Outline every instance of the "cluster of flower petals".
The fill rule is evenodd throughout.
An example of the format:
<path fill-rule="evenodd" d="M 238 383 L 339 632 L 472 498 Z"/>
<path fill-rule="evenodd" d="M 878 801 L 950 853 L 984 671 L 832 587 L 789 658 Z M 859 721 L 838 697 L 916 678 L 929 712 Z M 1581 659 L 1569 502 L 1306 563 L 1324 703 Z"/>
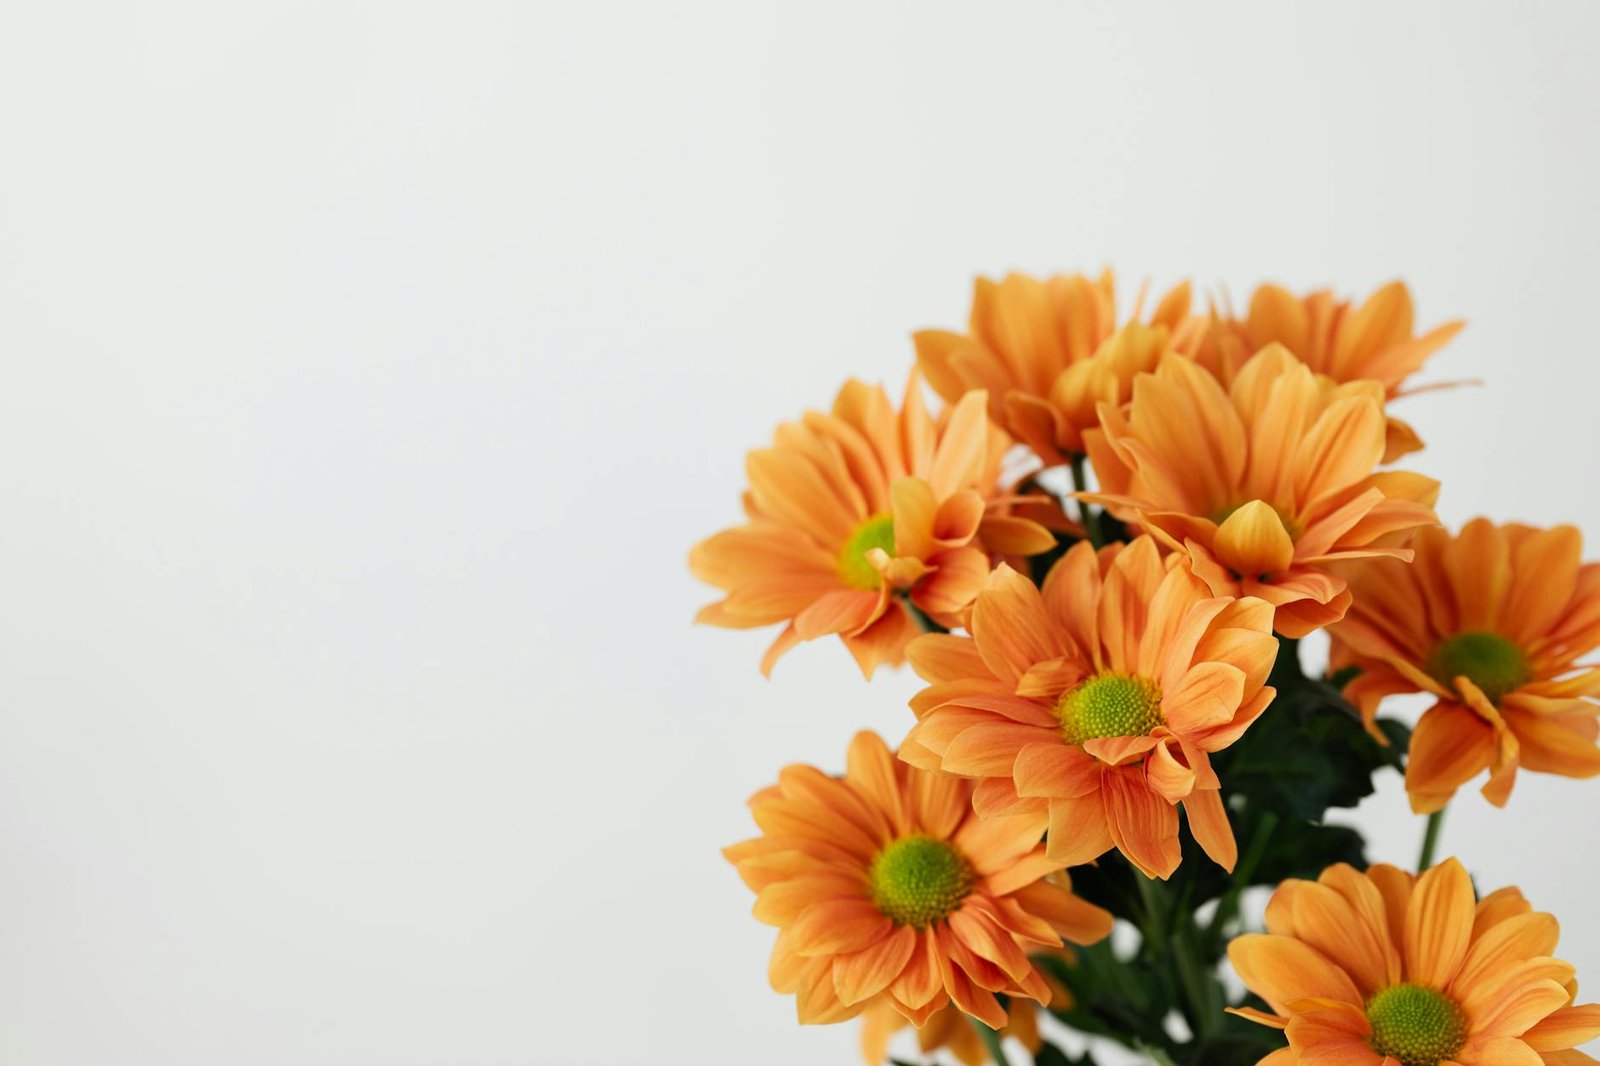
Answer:
<path fill-rule="evenodd" d="M 751 452 L 747 460 L 746 522 L 700 541 L 689 554 L 692 573 L 727 594 L 700 611 L 697 621 L 734 629 L 784 625 L 762 662 L 768 674 L 779 657 L 800 642 L 837 634 L 869 678 L 877 665 L 902 663 L 906 643 L 921 631 L 911 610 L 946 625 L 956 625 L 990 571 L 993 557 L 1032 555 L 1056 544 L 1050 529 L 1017 510 L 1038 505 L 1009 496 L 999 483 L 1007 439 L 985 419 L 985 396 L 974 392 L 937 419 L 926 409 L 919 378 L 914 373 L 898 411 L 881 388 L 848 382 L 829 412 L 809 412 L 798 422 L 780 426 L 771 446 Z"/>
<path fill-rule="evenodd" d="M 1329 868 L 1315 881 L 1288 880 L 1277 889 L 1266 911 L 1267 933 L 1238 936 L 1229 945 L 1229 958 L 1244 985 L 1267 1002 L 1268 1011 L 1241 1009 L 1233 1012 L 1285 1031 L 1289 1046 L 1262 1060 L 1261 1066 L 1336 1063 L 1347 1066 L 1569 1066 L 1596 1061 L 1573 1048 L 1600 1035 L 1600 1005 L 1574 1005 L 1574 967 L 1554 957 L 1560 927 L 1551 915 L 1535 911 L 1514 887 L 1477 899 L 1465 869 L 1453 858 L 1417 876 L 1384 864 L 1361 873 L 1343 863 Z"/>
<path fill-rule="evenodd" d="M 1169 877 L 1180 863 L 1178 804 L 1182 805 L 1195 838 L 1216 861 L 1231 869 L 1237 850 L 1209 755 L 1232 744 L 1269 705 L 1275 692 L 1266 682 L 1276 655 L 1271 606 L 1259 599 L 1214 596 L 1180 553 L 1162 557 L 1153 538 L 1141 537 L 1126 546 L 1073 546 L 1038 587 L 1005 566 L 997 570 L 973 606 L 970 637 L 928 634 L 911 645 L 911 664 L 930 685 L 912 700 L 918 719 L 902 747 L 902 757 L 924 768 L 978 779 L 974 800 L 979 810 L 994 816 L 1038 813 L 1049 820 L 1048 853 L 1067 864 L 1082 864 L 1115 847 L 1149 876 Z"/>
<path fill-rule="evenodd" d="M 950 1004 L 998 1029 L 1008 1022 L 997 995 L 1048 1003 L 1052 991 L 1029 954 L 1102 939 L 1111 930 L 1111 914 L 1075 896 L 1042 845 L 1042 823 L 1032 817 L 980 819 L 972 809 L 970 783 L 948 775 L 927 773 L 900 761 L 874 733 L 861 732 L 850 745 L 846 774 L 840 779 L 800 764 L 781 771 L 777 784 L 753 796 L 749 806 L 762 835 L 724 851 L 756 896 L 755 917 L 779 928 L 769 973 L 775 991 L 795 994 L 799 1019 L 806 1023 L 839 1021 L 855 1016 L 875 1001 L 888 1004 L 919 1027 Z"/>

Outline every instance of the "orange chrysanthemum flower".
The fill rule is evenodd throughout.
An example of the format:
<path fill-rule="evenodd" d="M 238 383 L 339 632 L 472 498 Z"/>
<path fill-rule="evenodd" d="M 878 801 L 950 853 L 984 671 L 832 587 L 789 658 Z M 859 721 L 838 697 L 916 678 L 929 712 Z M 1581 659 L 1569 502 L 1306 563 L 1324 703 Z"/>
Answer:
<path fill-rule="evenodd" d="M 1047 878 L 1063 865 L 1045 856 L 1040 818 L 1024 817 L 979 820 L 971 808 L 971 784 L 956 778 L 923 772 L 898 761 L 876 734 L 861 732 L 850 746 L 846 775 L 836 779 L 808 766 L 790 766 L 749 804 L 763 835 L 724 852 L 757 895 L 755 917 L 780 928 L 769 971 L 774 990 L 795 994 L 801 1023 L 837 1022 L 855 1016 L 880 996 L 919 1027 L 950 1004 L 998 1029 L 1009 1020 L 995 995 L 1049 1002 L 1050 987 L 1027 953 L 1062 946 L 1062 938 L 1087 945 L 1110 933 L 1111 914 L 1074 896 L 1063 882 Z"/>
<path fill-rule="evenodd" d="M 973 802 L 986 816 L 1048 811 L 1048 855 L 1069 866 L 1088 862 L 1115 846 L 1148 876 L 1168 878 L 1180 863 L 1177 804 L 1183 803 L 1193 836 L 1218 863 L 1232 869 L 1237 850 L 1208 754 L 1229 746 L 1264 711 L 1275 691 L 1265 684 L 1278 648 L 1271 634 L 1272 607 L 1260 599 L 1214 598 L 1180 554 L 1162 559 L 1152 538 L 1141 537 L 1125 547 L 1074 545 L 1039 587 L 1002 565 L 972 607 L 971 637 L 928 635 L 912 643 L 908 654 L 917 672 L 931 684 L 911 703 L 919 718 L 902 748 L 901 757 L 919 766 L 982 779 Z"/>
<path fill-rule="evenodd" d="M 764 673 L 796 642 L 837 633 L 869 677 L 877 665 L 902 663 L 905 644 L 920 631 L 906 602 L 942 624 L 955 626 L 991 568 L 990 553 L 1025 555 L 1047 550 L 1056 540 L 1042 524 L 1008 512 L 1015 499 L 1001 496 L 998 482 L 1007 440 L 986 422 L 982 393 L 964 398 L 942 421 L 930 415 L 923 402 L 919 377 L 913 375 L 898 413 L 883 390 L 853 380 L 843 387 L 830 413 L 808 412 L 800 422 L 780 426 L 772 447 L 753 451 L 746 462 L 750 485 L 744 504 L 750 521 L 701 541 L 691 550 L 690 568 L 698 578 L 729 593 L 700 612 L 698 621 L 737 629 L 788 623 L 762 661 Z"/>
<path fill-rule="evenodd" d="M 935 329 L 914 334 L 919 366 L 937 392 L 952 403 L 974 388 L 987 391 L 992 419 L 1053 467 L 1084 451 L 1083 432 L 1098 423 L 1097 404 L 1125 402 L 1135 373 L 1154 367 L 1165 352 L 1197 344 L 1205 329 L 1204 319 L 1190 316 L 1190 291 L 1187 282 L 1174 288 L 1159 303 L 1146 325 L 1136 319 L 1118 330 L 1114 280 L 1108 271 L 1095 280 L 1077 274 L 1040 280 L 1014 273 L 997 282 L 982 277 L 976 281 L 969 331 L 964 334 Z"/>
<path fill-rule="evenodd" d="M 1464 323 L 1453 321 L 1416 336 L 1412 298 L 1405 284 L 1395 280 L 1376 291 L 1360 307 L 1323 289 L 1300 297 L 1273 283 L 1261 286 L 1254 293 L 1244 318 L 1217 315 L 1196 357 L 1227 383 L 1251 355 L 1269 344 L 1281 344 L 1315 372 L 1341 384 L 1363 380 L 1380 381 L 1389 399 L 1401 395 L 1405 381 L 1458 333 Z M 1385 459 L 1386 463 L 1423 446 L 1409 425 L 1390 417 Z"/>
<path fill-rule="evenodd" d="M 924 1056 L 942 1049 L 948 1050 L 963 1066 L 984 1066 L 991 1060 L 970 1020 L 952 1005 L 935 1013 L 916 1032 L 917 1045 Z M 865 1010 L 861 1037 L 863 1057 L 870 1066 L 882 1066 L 889 1062 L 889 1044 L 895 1034 L 912 1023 L 889 1002 L 883 999 L 873 1003 Z M 1038 1052 L 1043 1042 L 1038 1023 L 1038 1009 L 1031 1000 L 1015 999 L 1006 1004 L 1007 1024 L 999 1030 L 1001 1038 L 1015 1038 L 1031 1053 Z M 1066 991 L 1052 984 L 1054 995 L 1060 998 Z"/>
<path fill-rule="evenodd" d="M 1374 866 L 1364 874 L 1345 864 L 1329 867 L 1316 882 L 1289 880 L 1279 887 L 1266 910 L 1268 934 L 1239 936 L 1229 945 L 1229 956 L 1244 985 L 1267 1001 L 1273 1014 L 1246 1008 L 1232 1012 L 1285 1031 L 1290 1046 L 1263 1058 L 1259 1066 L 1327 1064 L 1341 1066 L 1575 1066 L 1596 1061 L 1574 1048 L 1600 1034 L 1600 1005 L 1574 1006 L 1573 967 L 1553 957 L 1559 930 L 1554 917 L 1533 910 L 1515 888 L 1502 889 L 1477 902 L 1466 870 L 1453 858 L 1417 877 L 1390 866 Z"/>
<path fill-rule="evenodd" d="M 1285 349 L 1274 344 L 1247 361 L 1227 390 L 1190 358 L 1167 357 L 1153 373 L 1138 376 L 1127 412 L 1103 404 L 1101 430 L 1089 435 L 1089 451 L 1102 491 L 1086 497 L 1106 505 L 1117 518 L 1138 524 L 1193 561 L 1194 569 L 1216 595 L 1256 596 L 1274 605 L 1276 631 L 1295 638 L 1342 618 L 1351 600 L 1345 579 L 1328 566 L 1342 560 L 1378 557 L 1410 558 L 1407 550 L 1395 545 L 1420 527 L 1437 523 L 1432 509 L 1439 483 L 1421 475 L 1400 471 L 1373 472 L 1385 450 L 1385 422 L 1382 387 L 1374 380 L 1335 386 L 1317 377 Z"/>
<path fill-rule="evenodd" d="M 1491 774 L 1482 792 L 1494 804 L 1506 803 L 1518 767 L 1572 777 L 1600 775 L 1599 725 L 1600 667 L 1579 665 L 1578 660 L 1600 646 L 1600 563 L 1581 563 L 1582 536 L 1571 526 L 1540 529 L 1476 519 L 1454 537 L 1441 530 L 1425 530 L 1412 542 L 1416 557 L 1410 567 L 1381 561 L 1351 571 L 1355 605 L 1344 621 L 1331 629 L 1333 666 L 1361 668 L 1346 690 L 1371 727 L 1382 698 L 1400 693 L 1427 692 L 1438 700 L 1422 717 L 1412 737 L 1406 780 L 1413 809 L 1423 814 L 1441 809 L 1461 786 L 1487 768 Z"/>

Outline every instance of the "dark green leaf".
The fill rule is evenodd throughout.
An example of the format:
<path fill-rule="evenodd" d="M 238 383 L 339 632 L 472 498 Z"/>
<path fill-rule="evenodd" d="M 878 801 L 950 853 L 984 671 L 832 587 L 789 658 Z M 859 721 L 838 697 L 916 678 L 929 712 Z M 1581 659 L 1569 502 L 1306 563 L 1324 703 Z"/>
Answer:
<path fill-rule="evenodd" d="M 1097 1066 L 1091 1054 L 1086 1053 L 1082 1056 L 1068 1057 L 1060 1048 L 1045 1042 L 1034 1055 L 1033 1059 L 1035 1066 Z"/>
<path fill-rule="evenodd" d="M 1399 723 L 1383 722 L 1380 727 L 1392 743 L 1382 746 L 1365 731 L 1355 713 L 1332 689 L 1318 683 L 1308 683 L 1303 687 L 1283 692 L 1239 741 L 1213 758 L 1226 793 L 1244 795 L 1251 804 L 1305 821 L 1321 821 L 1329 807 L 1353 807 L 1374 791 L 1372 775 L 1385 766 L 1399 766 L 1409 734 Z"/>

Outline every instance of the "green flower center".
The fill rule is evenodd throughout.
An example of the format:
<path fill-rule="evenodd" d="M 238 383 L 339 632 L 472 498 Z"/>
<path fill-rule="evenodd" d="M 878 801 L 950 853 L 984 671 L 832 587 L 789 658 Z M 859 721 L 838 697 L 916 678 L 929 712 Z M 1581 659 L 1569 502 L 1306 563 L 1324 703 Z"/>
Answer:
<path fill-rule="evenodd" d="M 871 517 L 856 529 L 840 552 L 837 562 L 837 573 L 846 584 L 859 589 L 878 589 L 882 582 L 882 575 L 866 557 L 868 551 L 879 547 L 892 556 L 894 551 L 894 531 L 892 514 Z"/>
<path fill-rule="evenodd" d="M 1061 697 L 1055 710 L 1066 742 L 1079 745 L 1094 738 L 1144 736 L 1165 722 L 1160 708 L 1161 692 L 1156 682 L 1139 676 L 1110 673 L 1102 673 L 1076 686 Z"/>
<path fill-rule="evenodd" d="M 869 875 L 872 901 L 879 910 L 898 924 L 922 929 L 954 912 L 972 889 L 977 879 L 975 871 L 963 856 L 948 843 L 925 836 L 912 836 L 896 840 L 881 851 L 872 864 Z"/>
<path fill-rule="evenodd" d="M 1377 993 L 1366 1004 L 1366 1014 L 1373 1031 L 1370 1045 L 1378 1055 L 1394 1057 L 1402 1066 L 1436 1066 L 1442 1060 L 1451 1058 L 1466 1043 L 1467 1023 L 1458 1007 L 1449 999 L 1435 990 L 1414 984 L 1399 984 Z"/>
<path fill-rule="evenodd" d="M 1504 696 L 1530 681 L 1532 672 L 1522 651 L 1509 640 L 1494 633 L 1482 632 L 1468 632 L 1446 640 L 1434 652 L 1427 665 L 1429 674 L 1448 688 L 1453 688 L 1457 676 L 1466 676 L 1496 705 Z"/>

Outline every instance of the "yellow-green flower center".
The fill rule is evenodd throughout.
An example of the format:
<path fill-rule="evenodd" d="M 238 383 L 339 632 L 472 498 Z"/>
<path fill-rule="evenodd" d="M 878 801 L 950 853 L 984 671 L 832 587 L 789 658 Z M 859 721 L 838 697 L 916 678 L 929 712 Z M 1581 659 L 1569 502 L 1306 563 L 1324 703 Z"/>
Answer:
<path fill-rule="evenodd" d="M 1372 1027 L 1371 1047 L 1379 1056 L 1391 1056 L 1403 1066 L 1433 1066 L 1453 1056 L 1464 1044 L 1467 1034 L 1466 1021 L 1459 1008 L 1448 998 L 1435 990 L 1414 984 L 1399 984 L 1377 993 L 1366 1003 L 1366 1015 Z"/>
<path fill-rule="evenodd" d="M 869 875 L 872 901 L 881 912 L 897 923 L 921 929 L 952 914 L 973 888 L 977 876 L 968 861 L 950 844 L 925 836 L 911 836 L 894 841 L 881 851 L 872 864 Z"/>
<path fill-rule="evenodd" d="M 1144 736 L 1165 722 L 1160 708 L 1161 692 L 1156 682 L 1139 676 L 1103 672 L 1083 682 L 1063 695 L 1057 705 L 1056 712 L 1065 740 L 1071 744 L 1080 744 L 1094 738 Z"/>
<path fill-rule="evenodd" d="M 881 515 L 870 518 L 857 528 L 840 552 L 837 562 L 838 575 L 850 586 L 863 589 L 878 589 L 882 582 L 882 576 L 866 556 L 868 551 L 879 547 L 892 556 L 894 549 L 893 515 Z"/>
<path fill-rule="evenodd" d="M 1448 639 L 1435 650 L 1428 663 L 1428 673 L 1448 688 L 1453 688 L 1457 676 L 1465 676 L 1479 688 L 1491 702 L 1498 704 L 1503 697 L 1528 682 L 1533 674 L 1523 652 L 1510 641 L 1496 634 L 1487 632 L 1468 632 Z"/>

